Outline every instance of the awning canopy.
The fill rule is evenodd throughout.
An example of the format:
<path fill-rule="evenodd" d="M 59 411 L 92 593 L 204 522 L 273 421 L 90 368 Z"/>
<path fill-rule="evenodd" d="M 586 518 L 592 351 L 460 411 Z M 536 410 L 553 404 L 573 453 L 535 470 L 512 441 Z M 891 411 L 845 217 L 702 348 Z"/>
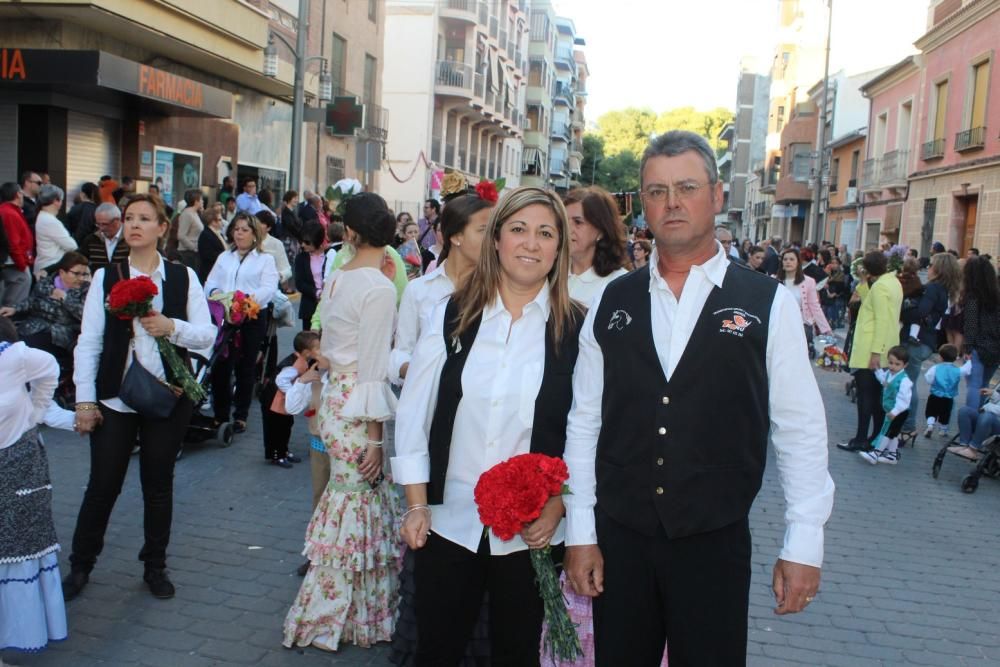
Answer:
<path fill-rule="evenodd" d="M 28 89 L 41 86 L 55 86 L 61 89 L 84 86 L 95 86 L 125 93 L 160 103 L 171 113 L 227 118 L 232 116 L 233 98 L 230 93 L 188 78 L 101 51 L 88 50 L 2 49 L 7 66 L 0 85 Z"/>

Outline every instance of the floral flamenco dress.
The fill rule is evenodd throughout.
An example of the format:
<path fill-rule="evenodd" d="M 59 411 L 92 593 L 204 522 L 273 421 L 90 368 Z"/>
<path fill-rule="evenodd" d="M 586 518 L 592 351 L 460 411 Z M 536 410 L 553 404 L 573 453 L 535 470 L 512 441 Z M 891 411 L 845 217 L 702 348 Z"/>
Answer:
<path fill-rule="evenodd" d="M 391 640 L 399 597 L 399 573 L 401 562 L 401 544 L 398 532 L 400 501 L 387 478 L 371 486 L 357 470 L 367 448 L 367 421 L 387 421 L 394 413 L 396 401 L 386 376 L 396 309 L 396 292 L 393 284 L 376 269 L 360 268 L 332 273 L 323 291 L 321 352 L 331 364 L 320 397 L 318 416 L 320 435 L 330 457 L 331 477 L 307 527 L 304 552 L 311 564 L 296 599 L 285 618 L 283 643 L 286 647 L 311 645 L 332 652 L 343 640 L 364 647 Z"/>

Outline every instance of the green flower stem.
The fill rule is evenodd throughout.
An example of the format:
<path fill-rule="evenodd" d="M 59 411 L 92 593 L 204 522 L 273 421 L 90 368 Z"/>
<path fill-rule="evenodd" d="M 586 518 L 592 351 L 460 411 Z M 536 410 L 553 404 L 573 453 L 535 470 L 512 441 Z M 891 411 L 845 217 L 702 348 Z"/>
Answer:
<path fill-rule="evenodd" d="M 157 344 L 160 352 L 170 367 L 175 379 L 180 385 L 185 395 L 197 404 L 206 397 L 204 389 L 198 384 L 177 352 L 175 347 L 164 337 L 156 337 Z"/>
<path fill-rule="evenodd" d="M 558 660 L 572 662 L 583 654 L 574 622 L 570 619 L 559 583 L 559 579 L 550 554 L 551 548 L 547 546 L 542 549 L 531 549 L 529 553 L 536 575 L 536 580 L 544 607 L 544 616 L 547 627 L 543 642 L 545 652 Z"/>

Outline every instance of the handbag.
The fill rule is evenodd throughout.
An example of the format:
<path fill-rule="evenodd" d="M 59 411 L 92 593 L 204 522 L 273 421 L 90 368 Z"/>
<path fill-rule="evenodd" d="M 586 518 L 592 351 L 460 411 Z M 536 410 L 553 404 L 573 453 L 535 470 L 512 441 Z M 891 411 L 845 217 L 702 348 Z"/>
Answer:
<path fill-rule="evenodd" d="M 181 394 L 180 390 L 161 380 L 144 368 L 138 360 L 133 347 L 132 352 L 132 362 L 121 383 L 118 397 L 129 407 L 136 411 L 140 416 L 153 419 L 168 419 L 172 414 Z"/>

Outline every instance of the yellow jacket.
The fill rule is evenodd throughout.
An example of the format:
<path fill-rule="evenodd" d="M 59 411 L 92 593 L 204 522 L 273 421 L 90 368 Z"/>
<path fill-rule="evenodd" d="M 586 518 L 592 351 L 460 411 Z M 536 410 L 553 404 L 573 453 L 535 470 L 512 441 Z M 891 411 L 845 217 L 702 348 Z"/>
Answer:
<path fill-rule="evenodd" d="M 849 368 L 869 368 L 870 354 L 877 353 L 881 355 L 880 367 L 887 367 L 887 353 L 890 348 L 900 344 L 899 319 L 903 296 L 901 285 L 895 273 L 886 273 L 872 284 L 869 293 L 862 301 L 855 330 L 852 350 L 849 362 Z"/>

